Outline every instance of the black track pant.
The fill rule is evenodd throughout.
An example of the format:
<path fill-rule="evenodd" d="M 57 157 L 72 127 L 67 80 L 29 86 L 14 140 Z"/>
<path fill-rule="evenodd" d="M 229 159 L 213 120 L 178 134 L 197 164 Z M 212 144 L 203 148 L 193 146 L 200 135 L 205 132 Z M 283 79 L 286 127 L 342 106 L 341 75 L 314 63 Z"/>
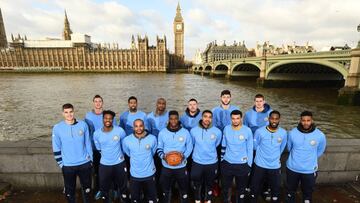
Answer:
<path fill-rule="evenodd" d="M 162 194 L 163 192 L 162 202 L 165 203 L 170 203 L 171 201 L 171 189 L 174 183 L 177 182 L 179 188 L 180 196 L 181 203 L 187 203 L 188 201 L 189 180 L 189 176 L 186 167 L 181 168 L 177 169 L 171 169 L 164 167 L 163 166 L 160 177 L 160 182 L 162 189 Z"/>
<path fill-rule="evenodd" d="M 153 174 L 152 176 L 144 178 L 140 178 L 130 177 L 130 188 L 131 202 L 134 203 L 140 203 L 141 201 L 142 194 L 146 195 L 145 196 L 146 202 L 151 202 L 156 203 L 157 201 L 157 194 L 155 177 Z"/>
<path fill-rule="evenodd" d="M 241 203 L 245 202 L 245 189 L 247 185 L 249 176 L 250 174 L 250 170 L 251 170 L 247 163 L 241 164 L 231 164 L 224 160 L 221 162 L 222 190 L 224 200 L 223 203 L 230 203 L 231 201 L 231 197 L 233 178 L 235 178 L 236 192 L 236 203 Z"/>
<path fill-rule="evenodd" d="M 281 201 L 279 201 L 280 193 L 281 173 L 280 168 L 278 169 L 268 169 L 257 166 L 254 162 L 253 167 L 253 176 L 251 180 L 251 184 L 250 188 L 251 194 L 251 203 L 256 203 L 259 195 L 261 193 L 263 186 L 264 182 L 266 182 L 269 184 L 271 191 L 271 202 L 277 203 Z"/>
<path fill-rule="evenodd" d="M 85 203 L 89 203 L 90 202 L 91 182 L 92 170 L 92 166 L 90 162 L 84 164 L 76 166 L 63 166 L 62 169 L 65 187 L 65 195 L 68 202 L 69 203 L 75 203 L 76 181 L 77 176 L 79 177 L 82 189 L 83 198 L 83 202 Z"/>
<path fill-rule="evenodd" d="M 192 164 L 191 173 L 191 180 L 193 181 L 194 193 L 194 200 L 196 200 L 201 201 L 201 197 L 204 196 L 204 201 L 208 201 L 208 200 L 212 201 L 213 199 L 212 189 L 213 185 L 218 173 L 218 163 L 205 165 L 196 163 L 197 162 L 193 162 Z M 202 189 L 204 186 L 205 195 L 203 195 L 202 194 Z"/>
<path fill-rule="evenodd" d="M 114 165 L 109 166 L 100 164 L 99 169 L 100 190 L 102 195 L 101 198 L 107 202 L 106 200 L 109 200 L 109 191 L 115 183 L 116 186 L 117 184 L 117 188 L 121 195 L 121 200 L 126 201 L 128 197 L 127 192 L 126 184 L 127 184 L 127 171 L 126 167 L 125 162 L 121 162 L 121 163 Z"/>
<path fill-rule="evenodd" d="M 301 184 L 301 188 L 303 196 L 302 198 L 302 202 L 307 203 L 311 203 L 312 201 L 312 195 L 314 188 L 317 175 L 317 173 L 305 174 L 295 172 L 287 168 L 287 189 L 286 202 L 289 203 L 295 203 L 296 193 L 297 188 L 300 182 Z"/>

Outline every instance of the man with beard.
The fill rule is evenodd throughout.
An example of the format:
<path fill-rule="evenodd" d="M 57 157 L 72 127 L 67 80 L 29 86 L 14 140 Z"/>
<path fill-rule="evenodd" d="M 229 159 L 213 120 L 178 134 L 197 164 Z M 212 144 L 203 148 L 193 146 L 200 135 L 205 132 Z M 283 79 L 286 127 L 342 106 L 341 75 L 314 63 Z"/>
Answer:
<path fill-rule="evenodd" d="M 130 158 L 130 190 L 131 202 L 136 203 L 140 203 L 142 194 L 144 194 L 146 200 L 153 203 L 157 202 L 157 194 L 156 183 L 154 173 L 155 175 L 156 170 L 153 157 L 156 153 L 157 143 L 156 137 L 145 130 L 144 122 L 140 119 L 136 119 L 134 122 L 134 133 L 131 134 L 124 139 L 122 145 L 124 151 Z"/>
<path fill-rule="evenodd" d="M 75 203 L 76 179 L 78 175 L 81 184 L 84 201 L 86 203 L 90 202 L 91 182 L 91 175 L 92 167 L 91 163 L 93 158 L 90 138 L 87 124 L 83 121 L 74 119 L 74 108 L 72 104 L 67 103 L 62 106 L 64 121 L 60 122 L 53 127 L 52 138 L 52 146 L 55 158 L 59 166 L 62 170 L 65 188 L 65 195 L 68 203 Z"/>
<path fill-rule="evenodd" d="M 213 115 L 213 125 L 218 128 L 223 132 L 225 126 L 230 125 L 232 120 L 230 115 L 232 111 L 237 110 L 241 110 L 236 106 L 234 106 L 230 104 L 231 100 L 231 92 L 228 90 L 223 90 L 221 93 L 220 100 L 221 98 L 221 104 L 218 106 L 212 109 Z M 215 180 L 215 183 L 213 189 L 214 196 L 218 196 L 220 193 L 220 188 L 217 180 Z M 220 155 L 221 146 L 220 148 L 220 145 L 217 149 L 218 155 Z"/>
<path fill-rule="evenodd" d="M 276 203 L 280 202 L 280 193 L 281 173 L 280 169 L 281 165 L 280 160 L 281 154 L 285 148 L 287 139 L 287 132 L 282 127 L 278 127 L 280 120 L 280 113 L 277 111 L 271 111 L 269 119 L 269 125 L 260 128 L 255 132 L 254 139 L 254 148 L 256 151 L 253 168 L 254 173 L 251 182 L 251 202 L 256 203 L 264 179 L 266 179 L 269 184 L 271 193 L 271 201 Z"/>
<path fill-rule="evenodd" d="M 191 133 L 190 133 L 193 139 L 194 144 L 194 148 L 192 156 L 193 161 L 192 164 L 191 175 L 191 179 L 194 185 L 194 195 L 195 203 L 200 203 L 203 195 L 205 203 L 211 203 L 213 198 L 212 191 L 212 187 L 218 171 L 218 160 L 217 147 L 221 143 L 222 133 L 218 128 L 212 125 L 212 113 L 209 109 L 202 112 L 202 118 L 196 127 L 192 128 Z M 201 194 L 203 190 L 206 194 Z M 204 187 L 204 190 L 201 189 Z"/>
<path fill-rule="evenodd" d="M 113 121 L 115 117 L 115 113 L 112 111 L 103 111 L 103 127 L 95 131 L 94 136 L 94 141 L 96 148 L 101 155 L 99 170 L 100 190 L 100 196 L 104 203 L 109 202 L 109 191 L 113 182 L 117 186 L 122 198 L 123 202 L 127 202 L 126 182 L 127 184 L 127 171 L 124 159 L 124 155 L 121 147 L 121 143 L 126 136 L 125 132 L 121 127 L 113 126 Z"/>
<path fill-rule="evenodd" d="M 221 163 L 222 187 L 223 193 L 224 203 L 231 203 L 231 198 L 233 178 L 235 177 L 236 193 L 236 203 L 243 203 L 245 200 L 245 189 L 250 173 L 250 167 L 252 166 L 253 150 L 253 135 L 251 129 L 246 126 L 242 125 L 242 112 L 238 110 L 231 111 L 231 125 L 226 126 L 223 132 L 222 146 L 221 153 Z"/>
<path fill-rule="evenodd" d="M 152 134 L 156 136 L 158 136 L 159 132 L 163 129 L 166 128 L 168 120 L 168 113 L 166 110 L 166 100 L 163 98 L 158 98 L 156 104 L 156 110 L 147 115 L 147 117 L 148 131 Z"/>
<path fill-rule="evenodd" d="M 289 132 L 288 139 L 287 148 L 289 152 L 289 156 L 287 162 L 287 193 L 286 202 L 291 203 L 295 203 L 296 192 L 299 182 L 301 183 L 301 188 L 303 196 L 302 198 L 304 203 L 312 203 L 312 193 L 314 188 L 317 175 L 318 165 L 318 158 L 324 153 L 326 146 L 326 136 L 317 128 L 313 122 L 313 117 L 312 113 L 308 111 L 303 111 L 300 116 L 300 122 L 297 127 L 293 129 Z"/>
<path fill-rule="evenodd" d="M 120 115 L 120 127 L 122 127 L 125 131 L 127 136 L 133 133 L 133 124 L 136 119 L 140 119 L 144 121 L 145 128 L 147 129 L 147 127 L 146 114 L 143 112 L 139 110 L 137 110 L 137 104 L 138 106 L 137 99 L 137 98 L 133 96 L 132 96 L 128 98 L 128 104 L 129 110 L 124 112 Z"/>
<path fill-rule="evenodd" d="M 192 98 L 188 101 L 188 105 L 187 108 L 183 114 L 180 118 L 181 123 L 183 127 L 190 131 L 191 129 L 199 124 L 199 120 L 201 119 L 201 113 L 199 108 L 198 107 L 198 103 L 196 99 Z"/>
<path fill-rule="evenodd" d="M 160 183 L 162 187 L 163 197 L 163 203 L 171 203 L 171 189 L 176 180 L 179 187 L 181 203 L 187 203 L 188 199 L 189 179 L 187 169 L 186 167 L 187 159 L 190 155 L 192 151 L 193 147 L 192 139 L 188 131 L 180 125 L 179 119 L 179 115 L 177 111 L 169 111 L 169 122 L 167 127 L 160 131 L 158 138 L 158 146 L 157 153 L 161 160 L 163 166 L 160 177 Z M 181 154 L 181 160 L 179 164 L 175 165 L 171 164 L 167 162 L 167 156 L 172 152 L 176 152 Z"/>
<path fill-rule="evenodd" d="M 213 115 L 213 125 L 223 131 L 224 127 L 231 124 L 231 120 L 230 113 L 234 110 L 241 110 L 236 106 L 234 106 L 230 104 L 231 100 L 231 92 L 228 90 L 223 90 L 220 97 L 221 99 L 221 104 L 218 106 L 212 109 Z"/>
<path fill-rule="evenodd" d="M 99 199 L 100 197 L 99 184 L 99 172 L 100 154 L 96 149 L 94 142 L 93 136 L 95 131 L 102 128 L 103 126 L 103 98 L 99 95 L 95 95 L 93 98 L 93 107 L 92 111 L 87 112 L 85 117 L 85 121 L 87 124 L 89 128 L 89 132 L 90 138 L 92 145 L 93 153 L 94 183 L 94 191 L 98 191 L 95 197 L 95 199 Z M 113 119 L 113 124 L 115 127 L 116 123 L 116 119 Z"/>
<path fill-rule="evenodd" d="M 244 116 L 244 120 L 243 124 L 247 126 L 252 130 L 253 134 L 254 134 L 257 129 L 264 126 L 268 125 L 268 120 L 269 114 L 272 110 L 269 105 L 265 102 L 264 96 L 261 94 L 257 94 L 254 99 L 254 105 L 251 109 L 246 112 Z"/>

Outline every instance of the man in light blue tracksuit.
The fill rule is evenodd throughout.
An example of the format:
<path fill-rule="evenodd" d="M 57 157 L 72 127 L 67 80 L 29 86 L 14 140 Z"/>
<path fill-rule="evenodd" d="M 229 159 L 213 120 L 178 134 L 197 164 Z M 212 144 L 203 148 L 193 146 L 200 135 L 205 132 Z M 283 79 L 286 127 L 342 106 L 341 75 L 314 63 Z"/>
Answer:
<path fill-rule="evenodd" d="M 143 112 L 137 109 L 137 104 L 138 106 L 137 99 L 137 98 L 133 96 L 132 96 L 128 98 L 128 102 L 129 110 L 124 112 L 120 115 L 119 122 L 119 126 L 123 128 L 125 131 L 127 136 L 133 133 L 133 124 L 136 119 L 140 119 L 144 121 L 145 125 L 145 128 L 148 129 L 147 126 L 147 124 L 146 113 Z"/>
<path fill-rule="evenodd" d="M 188 101 L 188 105 L 185 111 L 181 117 L 180 118 L 181 123 L 183 127 L 187 129 L 189 131 L 194 127 L 198 125 L 200 120 L 202 116 L 200 109 L 198 107 L 198 103 L 196 99 L 192 98 Z"/>
<path fill-rule="evenodd" d="M 286 201 L 289 203 L 295 203 L 296 192 L 299 182 L 301 183 L 302 194 L 303 194 L 302 202 L 307 203 L 312 203 L 312 193 L 314 188 L 317 175 L 318 165 L 318 158 L 324 153 L 326 146 L 326 136 L 313 124 L 313 117 L 312 113 L 308 111 L 301 112 L 300 124 L 289 132 L 288 139 L 287 148 L 289 152 L 289 156 L 286 163 L 287 167 L 287 192 Z"/>
<path fill-rule="evenodd" d="M 65 195 L 68 203 L 75 203 L 76 179 L 78 175 L 82 187 L 82 191 L 84 198 L 84 202 L 90 202 L 91 182 L 92 163 L 93 157 L 91 143 L 87 124 L 83 121 L 74 119 L 74 108 L 72 104 L 67 103 L 62 106 L 63 111 L 64 121 L 60 122 L 53 127 L 52 138 L 52 146 L 55 159 L 62 170 L 65 187 Z"/>
<path fill-rule="evenodd" d="M 230 104 L 231 100 L 231 92 L 228 90 L 223 90 L 220 97 L 221 99 L 221 104 L 218 106 L 212 109 L 213 115 L 213 125 L 221 130 L 223 130 L 225 126 L 230 125 L 231 123 L 231 118 L 230 113 L 234 110 L 241 110 L 236 106 L 234 106 Z"/>
<path fill-rule="evenodd" d="M 253 135 L 250 128 L 246 126 L 242 125 L 242 112 L 238 110 L 231 111 L 232 124 L 225 127 L 223 134 L 221 153 L 221 165 L 222 187 L 223 199 L 225 203 L 231 203 L 231 190 L 234 176 L 235 177 L 236 189 L 236 203 L 243 203 L 245 200 L 245 188 L 247 184 L 250 173 L 250 168 L 252 164 L 253 152 Z"/>
<path fill-rule="evenodd" d="M 251 109 L 246 112 L 244 116 L 244 120 L 243 124 L 247 126 L 252 130 L 253 134 L 254 134 L 257 129 L 264 126 L 268 125 L 268 120 L 269 114 L 272 110 L 269 104 L 265 103 L 265 99 L 263 95 L 261 94 L 256 94 L 254 100 L 254 105 Z"/>
<path fill-rule="evenodd" d="M 269 119 L 269 125 L 261 127 L 255 132 L 254 139 L 254 148 L 256 151 L 256 155 L 254 160 L 253 169 L 253 176 L 251 180 L 251 202 L 256 203 L 261 189 L 264 182 L 262 181 L 266 180 L 270 187 L 271 195 L 270 197 L 272 202 L 276 203 L 280 202 L 280 194 L 281 172 L 280 166 L 281 168 L 280 158 L 282 153 L 286 146 L 287 138 L 287 134 L 286 130 L 278 126 L 280 121 L 280 113 L 277 111 L 271 111 Z"/>
<path fill-rule="evenodd" d="M 94 182 L 94 192 L 98 191 L 95 198 L 97 199 L 100 198 L 99 185 L 99 178 L 98 173 L 100 161 L 100 155 L 95 146 L 93 136 L 95 131 L 102 128 L 103 126 L 103 98 L 99 95 L 95 95 L 93 98 L 93 107 L 92 111 L 87 112 L 85 117 L 85 121 L 87 124 L 89 128 L 89 134 L 92 145 L 93 152 L 93 156 Z M 116 119 L 113 119 L 113 125 L 116 126 Z"/>
<path fill-rule="evenodd" d="M 236 110 L 240 110 L 239 107 L 230 104 L 231 100 L 231 92 L 228 90 L 223 90 L 221 93 L 220 97 L 221 103 L 220 105 L 212 109 L 213 115 L 213 125 L 223 131 L 225 127 L 226 126 L 231 124 L 231 117 L 230 115 L 232 111 Z M 217 180 L 216 178 L 215 183 L 213 189 L 214 196 L 218 196 L 220 193 L 220 188 Z M 218 156 L 220 156 L 221 147 L 220 146 L 217 148 Z"/>
<path fill-rule="evenodd" d="M 156 104 L 156 110 L 148 114 L 147 117 L 148 130 L 149 132 L 157 137 L 159 133 L 162 129 L 166 128 L 168 121 L 168 111 L 166 111 L 166 100 L 163 98 L 158 98 Z"/>
<path fill-rule="evenodd" d="M 222 136 L 222 132 L 216 127 L 212 125 L 212 113 L 209 109 L 202 112 L 202 119 L 199 121 L 198 126 L 194 127 L 190 132 L 191 136 L 193 140 L 194 146 L 192 157 L 191 180 L 193 181 L 194 189 L 194 195 L 195 203 L 200 203 L 203 195 L 205 202 L 211 202 L 213 198 L 212 192 L 212 188 L 214 181 L 217 176 L 218 170 L 218 160 L 217 147 L 221 142 Z M 206 194 L 201 194 L 203 190 Z M 201 189 L 204 187 L 204 190 Z"/>
<path fill-rule="evenodd" d="M 161 130 L 158 136 L 158 146 L 157 153 L 161 160 L 163 166 L 161 172 L 160 179 L 160 183 L 162 187 L 163 197 L 162 203 L 171 203 L 171 189 L 175 181 L 178 183 L 181 203 L 187 203 L 188 201 L 189 178 L 186 166 L 187 160 L 193 150 L 193 146 L 192 139 L 189 132 L 184 128 L 180 124 L 179 119 L 179 115 L 177 111 L 169 111 L 169 122 L 167 128 Z M 174 166 L 170 165 L 166 162 L 166 157 L 168 153 L 174 151 L 178 152 L 182 154 L 182 160 L 179 164 Z"/>
<path fill-rule="evenodd" d="M 155 136 L 148 133 L 145 129 L 144 122 L 140 119 L 134 120 L 134 133 L 128 136 L 124 139 L 122 144 L 124 153 L 126 153 L 130 158 L 130 188 L 131 202 L 136 203 L 141 203 L 141 191 L 145 196 L 147 202 L 157 202 L 157 191 L 155 177 L 154 175 L 156 171 L 153 158 L 156 152 L 157 146 L 157 141 Z"/>
<path fill-rule="evenodd" d="M 124 130 L 120 127 L 113 125 L 113 121 L 115 117 L 115 113 L 112 111 L 106 110 L 108 111 L 103 111 L 103 127 L 95 131 L 94 136 L 94 143 L 98 151 L 101 155 L 99 170 L 100 196 L 102 200 L 106 203 L 111 201 L 109 197 L 109 191 L 112 184 L 116 184 L 117 188 L 121 195 L 121 199 L 125 202 L 127 201 L 127 190 L 126 186 L 127 182 L 127 171 L 124 156 L 122 149 L 121 144 L 126 135 Z"/>

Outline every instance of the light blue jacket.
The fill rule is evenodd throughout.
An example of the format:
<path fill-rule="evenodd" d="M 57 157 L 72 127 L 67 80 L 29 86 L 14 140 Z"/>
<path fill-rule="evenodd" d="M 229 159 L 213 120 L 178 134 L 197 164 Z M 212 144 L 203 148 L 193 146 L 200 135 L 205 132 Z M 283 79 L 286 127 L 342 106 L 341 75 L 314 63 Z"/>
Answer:
<path fill-rule="evenodd" d="M 84 164 L 93 160 L 93 153 L 87 124 L 83 121 L 79 120 L 75 120 L 74 124 L 70 125 L 64 121 L 60 122 L 53 127 L 52 136 L 52 146 L 55 159 L 60 167 L 65 166 L 76 166 Z"/>
<path fill-rule="evenodd" d="M 326 138 L 324 134 L 320 130 L 316 128 L 310 133 L 305 133 L 301 132 L 298 128 L 294 128 L 289 132 L 288 137 L 287 148 L 289 152 L 289 156 L 287 162 L 287 167 L 291 170 L 295 172 L 306 174 L 310 174 L 316 172 L 318 169 L 318 158 L 324 153 L 326 146 Z"/>
<path fill-rule="evenodd" d="M 232 164 L 242 164 L 247 163 L 251 168 L 253 160 L 253 135 L 250 128 L 244 125 L 238 130 L 233 129 L 231 124 L 224 128 L 223 134 L 221 154 L 221 160 L 225 160 Z"/>
<path fill-rule="evenodd" d="M 260 128 L 255 132 L 254 139 L 254 148 L 256 151 L 255 159 L 254 162 L 259 166 L 263 168 L 270 169 L 277 169 L 281 167 L 280 158 L 281 155 L 286 146 L 287 138 L 287 132 L 282 127 L 278 127 L 277 131 L 273 133 L 268 130 L 266 126 Z"/>
<path fill-rule="evenodd" d="M 128 135 L 130 136 L 125 137 L 122 144 L 124 153 L 126 153 L 130 158 L 130 173 L 132 177 L 139 178 L 144 178 L 149 177 L 156 173 L 156 169 L 154 163 L 154 159 L 153 157 L 156 152 L 157 145 L 157 141 L 155 135 L 148 134 L 144 137 L 140 139 L 133 134 Z"/>

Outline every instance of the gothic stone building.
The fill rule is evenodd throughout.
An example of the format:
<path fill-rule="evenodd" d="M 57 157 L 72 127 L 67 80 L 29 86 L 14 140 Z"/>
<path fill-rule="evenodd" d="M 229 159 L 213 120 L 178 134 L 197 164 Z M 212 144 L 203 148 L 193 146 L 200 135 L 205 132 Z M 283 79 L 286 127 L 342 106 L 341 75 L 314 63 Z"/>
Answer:
<path fill-rule="evenodd" d="M 202 54 L 202 62 L 207 63 L 222 60 L 239 58 L 243 58 L 248 56 L 248 50 L 243 41 L 243 44 L 234 42 L 233 45 L 226 45 L 225 40 L 222 45 L 217 45 L 216 41 L 208 44 L 207 48 L 205 50 Z"/>
<path fill-rule="evenodd" d="M 111 44 L 96 44 L 91 42 L 90 36 L 82 34 L 74 34 L 72 33 L 66 12 L 65 13 L 64 29 L 62 35 L 62 39 L 28 40 L 26 36 L 22 37 L 19 35 L 15 37 L 11 35 L 12 40 L 7 48 L 6 35 L 3 20 L 0 13 L 0 69 L 13 70 L 19 69 L 34 70 L 40 69 L 49 70 L 53 69 L 74 71 L 109 71 L 154 72 L 164 72 L 184 60 L 183 49 L 183 21 L 179 30 L 178 20 L 180 15 L 180 7 L 178 4 L 176 16 L 174 20 L 175 46 L 175 54 L 170 54 L 167 48 L 166 37 L 161 38 L 157 37 L 156 46 L 149 46 L 147 36 L 143 37 L 138 36 L 136 41 L 133 35 L 130 49 L 119 49 L 118 44 L 109 45 Z"/>

